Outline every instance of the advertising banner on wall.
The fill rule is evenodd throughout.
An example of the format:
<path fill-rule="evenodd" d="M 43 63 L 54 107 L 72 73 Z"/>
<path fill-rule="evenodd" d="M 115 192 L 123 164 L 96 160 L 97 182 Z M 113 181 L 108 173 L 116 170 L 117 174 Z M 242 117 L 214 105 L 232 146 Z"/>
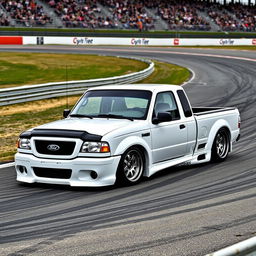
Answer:
<path fill-rule="evenodd" d="M 138 46 L 212 46 L 226 46 L 247 45 L 256 45 L 256 39 L 211 39 L 195 38 L 191 39 L 185 38 L 123 38 L 101 37 L 44 37 L 44 44 L 55 44 L 78 45 L 115 45 Z"/>
<path fill-rule="evenodd" d="M 221 38 L 217 39 L 201 38 L 141 38 L 130 38 L 108 37 L 53 37 L 55 36 L 47 37 L 31 37 L 27 36 L 21 37 L 13 37 L 0 37 L 0 44 L 9 44 L 40 45 L 44 44 L 59 45 L 89 46 L 92 45 L 110 45 L 137 46 L 231 46 L 252 45 L 256 45 L 256 38 L 246 39 L 226 39 Z"/>
<path fill-rule="evenodd" d="M 230 46 L 249 45 L 254 45 L 254 42 L 256 45 L 255 39 L 221 39 L 223 38 L 217 39 L 206 39 L 202 38 L 198 39 L 194 38 L 192 39 L 180 38 L 171 39 L 173 40 L 173 41 L 172 45 L 175 46 Z"/>
<path fill-rule="evenodd" d="M 161 46 L 159 45 L 165 46 L 169 46 L 170 44 L 170 39 L 147 38 L 124 38 L 104 37 L 44 37 L 44 44 L 56 44 L 77 45 L 117 45 L 144 46 Z"/>

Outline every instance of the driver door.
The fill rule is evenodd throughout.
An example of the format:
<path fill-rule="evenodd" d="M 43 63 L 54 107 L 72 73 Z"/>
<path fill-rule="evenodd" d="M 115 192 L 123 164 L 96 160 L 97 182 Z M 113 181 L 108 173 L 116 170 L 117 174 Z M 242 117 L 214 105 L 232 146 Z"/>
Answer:
<path fill-rule="evenodd" d="M 153 163 L 157 163 L 177 158 L 183 157 L 187 152 L 187 128 L 184 123 L 184 120 L 181 120 L 180 114 L 176 102 L 175 98 L 172 92 L 162 92 L 157 95 L 155 103 L 153 115 L 152 119 L 157 116 L 158 112 L 169 112 L 172 117 L 172 121 L 169 121 L 156 124 L 151 123 L 152 147 Z"/>

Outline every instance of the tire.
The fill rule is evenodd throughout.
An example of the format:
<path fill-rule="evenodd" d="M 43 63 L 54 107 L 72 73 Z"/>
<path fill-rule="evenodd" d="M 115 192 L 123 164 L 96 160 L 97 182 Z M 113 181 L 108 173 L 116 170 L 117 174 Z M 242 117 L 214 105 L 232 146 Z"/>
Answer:
<path fill-rule="evenodd" d="M 133 185 L 139 183 L 142 179 L 145 167 L 144 155 L 141 150 L 136 147 L 132 147 L 125 151 L 120 160 L 117 172 L 117 179 L 116 183 L 122 185 Z"/>
<path fill-rule="evenodd" d="M 221 128 L 217 133 L 214 140 L 212 147 L 212 151 L 211 160 L 214 162 L 221 162 L 225 160 L 228 156 L 228 155 L 230 148 L 230 137 L 228 132 L 227 129 L 223 128 Z"/>

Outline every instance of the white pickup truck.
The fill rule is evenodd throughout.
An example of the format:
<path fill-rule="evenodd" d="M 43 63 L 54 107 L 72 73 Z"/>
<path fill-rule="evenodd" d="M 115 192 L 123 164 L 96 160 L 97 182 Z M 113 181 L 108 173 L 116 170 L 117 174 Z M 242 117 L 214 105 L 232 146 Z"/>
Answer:
<path fill-rule="evenodd" d="M 239 111 L 235 108 L 192 108 L 183 89 L 179 86 L 171 85 L 157 85 L 146 84 L 142 85 L 119 85 L 100 87 L 87 90 L 72 110 L 64 110 L 65 119 L 49 123 L 24 132 L 20 136 L 18 143 L 18 151 L 15 157 L 15 164 L 17 175 L 17 181 L 31 183 L 37 182 L 41 183 L 64 184 L 74 186 L 106 186 L 119 182 L 123 184 L 134 184 L 139 182 L 143 176 L 148 177 L 165 168 L 183 163 L 190 164 L 196 164 L 211 161 L 224 161 L 232 150 L 232 143 L 239 140 L 240 134 L 240 118 Z"/>

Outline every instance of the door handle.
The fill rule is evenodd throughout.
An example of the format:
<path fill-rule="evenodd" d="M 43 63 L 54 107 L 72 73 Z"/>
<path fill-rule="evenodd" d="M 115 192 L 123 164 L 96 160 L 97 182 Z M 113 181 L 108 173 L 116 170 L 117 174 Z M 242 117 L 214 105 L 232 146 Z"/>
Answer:
<path fill-rule="evenodd" d="M 186 126 L 183 124 L 181 124 L 180 127 L 180 129 L 184 129 Z"/>

